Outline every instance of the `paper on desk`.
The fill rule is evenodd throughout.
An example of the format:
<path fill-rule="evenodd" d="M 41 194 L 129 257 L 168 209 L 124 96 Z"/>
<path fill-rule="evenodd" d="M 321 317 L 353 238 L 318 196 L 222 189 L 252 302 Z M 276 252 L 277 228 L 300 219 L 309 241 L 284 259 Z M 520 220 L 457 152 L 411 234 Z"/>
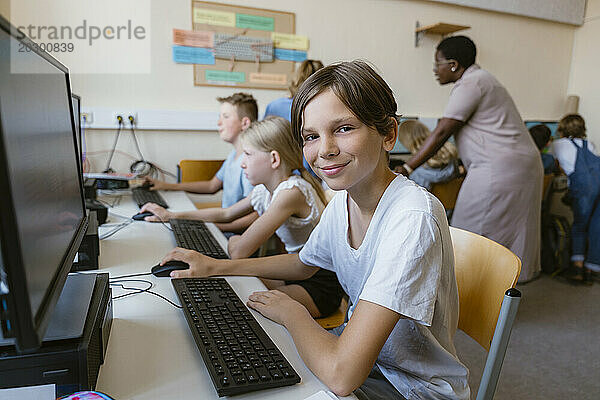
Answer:
<path fill-rule="evenodd" d="M 6 389 L 0 389 L 0 400 L 26 400 L 30 399 L 41 400 L 54 400 L 56 397 L 55 384 L 47 384 L 49 385 L 44 385 L 23 387 Z"/>
<path fill-rule="evenodd" d="M 338 398 L 336 395 L 329 391 L 324 391 L 322 390 L 304 399 L 307 400 L 338 400 Z"/>

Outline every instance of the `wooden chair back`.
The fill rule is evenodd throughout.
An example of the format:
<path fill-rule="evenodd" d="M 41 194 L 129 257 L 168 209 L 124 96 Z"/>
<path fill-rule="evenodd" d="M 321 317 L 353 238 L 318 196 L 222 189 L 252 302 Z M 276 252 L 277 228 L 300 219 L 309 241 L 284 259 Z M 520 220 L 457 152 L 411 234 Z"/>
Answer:
<path fill-rule="evenodd" d="M 180 172 L 180 181 L 184 182 L 203 181 L 212 179 L 225 160 L 181 160 L 178 165 Z"/>
<path fill-rule="evenodd" d="M 504 246 L 482 236 L 464 230 L 451 227 L 450 231 L 453 243 L 455 263 L 455 272 L 458 288 L 460 310 L 458 328 L 465 332 L 488 351 L 490 346 L 506 290 L 515 286 L 521 270 L 521 262 L 519 258 Z"/>
<path fill-rule="evenodd" d="M 461 186 L 465 178 L 461 176 L 454 179 L 448 182 L 444 183 L 438 183 L 432 184 L 430 192 L 437 197 L 444 206 L 446 210 L 450 210 L 454 209 L 457 197 Z"/>

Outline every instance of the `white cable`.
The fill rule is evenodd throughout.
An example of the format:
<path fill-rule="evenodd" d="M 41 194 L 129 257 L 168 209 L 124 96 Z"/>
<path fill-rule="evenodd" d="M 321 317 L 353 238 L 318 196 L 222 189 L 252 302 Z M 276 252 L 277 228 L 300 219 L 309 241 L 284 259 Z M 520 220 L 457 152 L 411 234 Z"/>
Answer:
<path fill-rule="evenodd" d="M 133 220 L 129 219 L 131 220 L 126 221 L 112 229 L 112 230 L 101 235 L 99 235 L 99 240 L 102 240 L 107 238 L 113 235 L 119 231 L 133 222 Z"/>

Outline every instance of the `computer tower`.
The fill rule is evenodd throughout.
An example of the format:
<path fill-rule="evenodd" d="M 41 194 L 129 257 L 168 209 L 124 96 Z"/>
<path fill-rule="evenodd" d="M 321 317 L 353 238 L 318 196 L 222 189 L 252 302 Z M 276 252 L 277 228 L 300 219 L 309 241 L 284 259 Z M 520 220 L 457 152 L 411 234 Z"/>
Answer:
<path fill-rule="evenodd" d="M 107 273 L 90 274 L 95 280 L 82 336 L 72 339 L 44 341 L 41 348 L 36 352 L 28 354 L 17 354 L 14 346 L 0 346 L 0 388 L 5 388 L 49 384 L 55 384 L 57 397 L 77 391 L 95 389 L 100 367 L 103 363 L 109 338 L 112 321 L 112 307 L 111 290 L 109 284 L 109 277 Z"/>
<path fill-rule="evenodd" d="M 98 223 L 96 215 L 96 211 L 90 211 L 89 214 L 90 217 L 88 227 L 84 237 L 78 249 L 76 261 L 72 264 L 71 272 L 91 270 L 99 269 L 99 258 L 100 250 L 98 230 Z"/>

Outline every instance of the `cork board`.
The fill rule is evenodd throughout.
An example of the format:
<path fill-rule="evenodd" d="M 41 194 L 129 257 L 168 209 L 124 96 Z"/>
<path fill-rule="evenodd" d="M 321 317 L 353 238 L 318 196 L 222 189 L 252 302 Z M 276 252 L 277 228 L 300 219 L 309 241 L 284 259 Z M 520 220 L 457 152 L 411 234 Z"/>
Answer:
<path fill-rule="evenodd" d="M 231 35 L 236 38 L 264 38 L 264 42 L 271 42 L 271 33 L 295 34 L 295 13 L 199 1 L 192 1 L 192 30 L 197 31 L 211 31 L 218 35 Z M 194 64 L 194 86 L 204 86 L 287 90 L 292 78 L 295 68 L 295 61 L 275 59 L 263 62 L 216 58 L 214 65 Z M 239 25 L 241 16 L 246 17 L 244 27 L 222 25 L 217 25 L 222 22 L 215 19 L 212 23 L 195 22 L 202 19 L 197 16 L 205 12 L 212 13 L 218 17 L 218 13 L 235 14 Z M 266 81 L 257 78 L 256 73 L 266 77 Z M 262 29 L 251 29 L 260 28 L 259 23 L 263 23 Z M 221 77 L 225 77 L 224 81 Z"/>

